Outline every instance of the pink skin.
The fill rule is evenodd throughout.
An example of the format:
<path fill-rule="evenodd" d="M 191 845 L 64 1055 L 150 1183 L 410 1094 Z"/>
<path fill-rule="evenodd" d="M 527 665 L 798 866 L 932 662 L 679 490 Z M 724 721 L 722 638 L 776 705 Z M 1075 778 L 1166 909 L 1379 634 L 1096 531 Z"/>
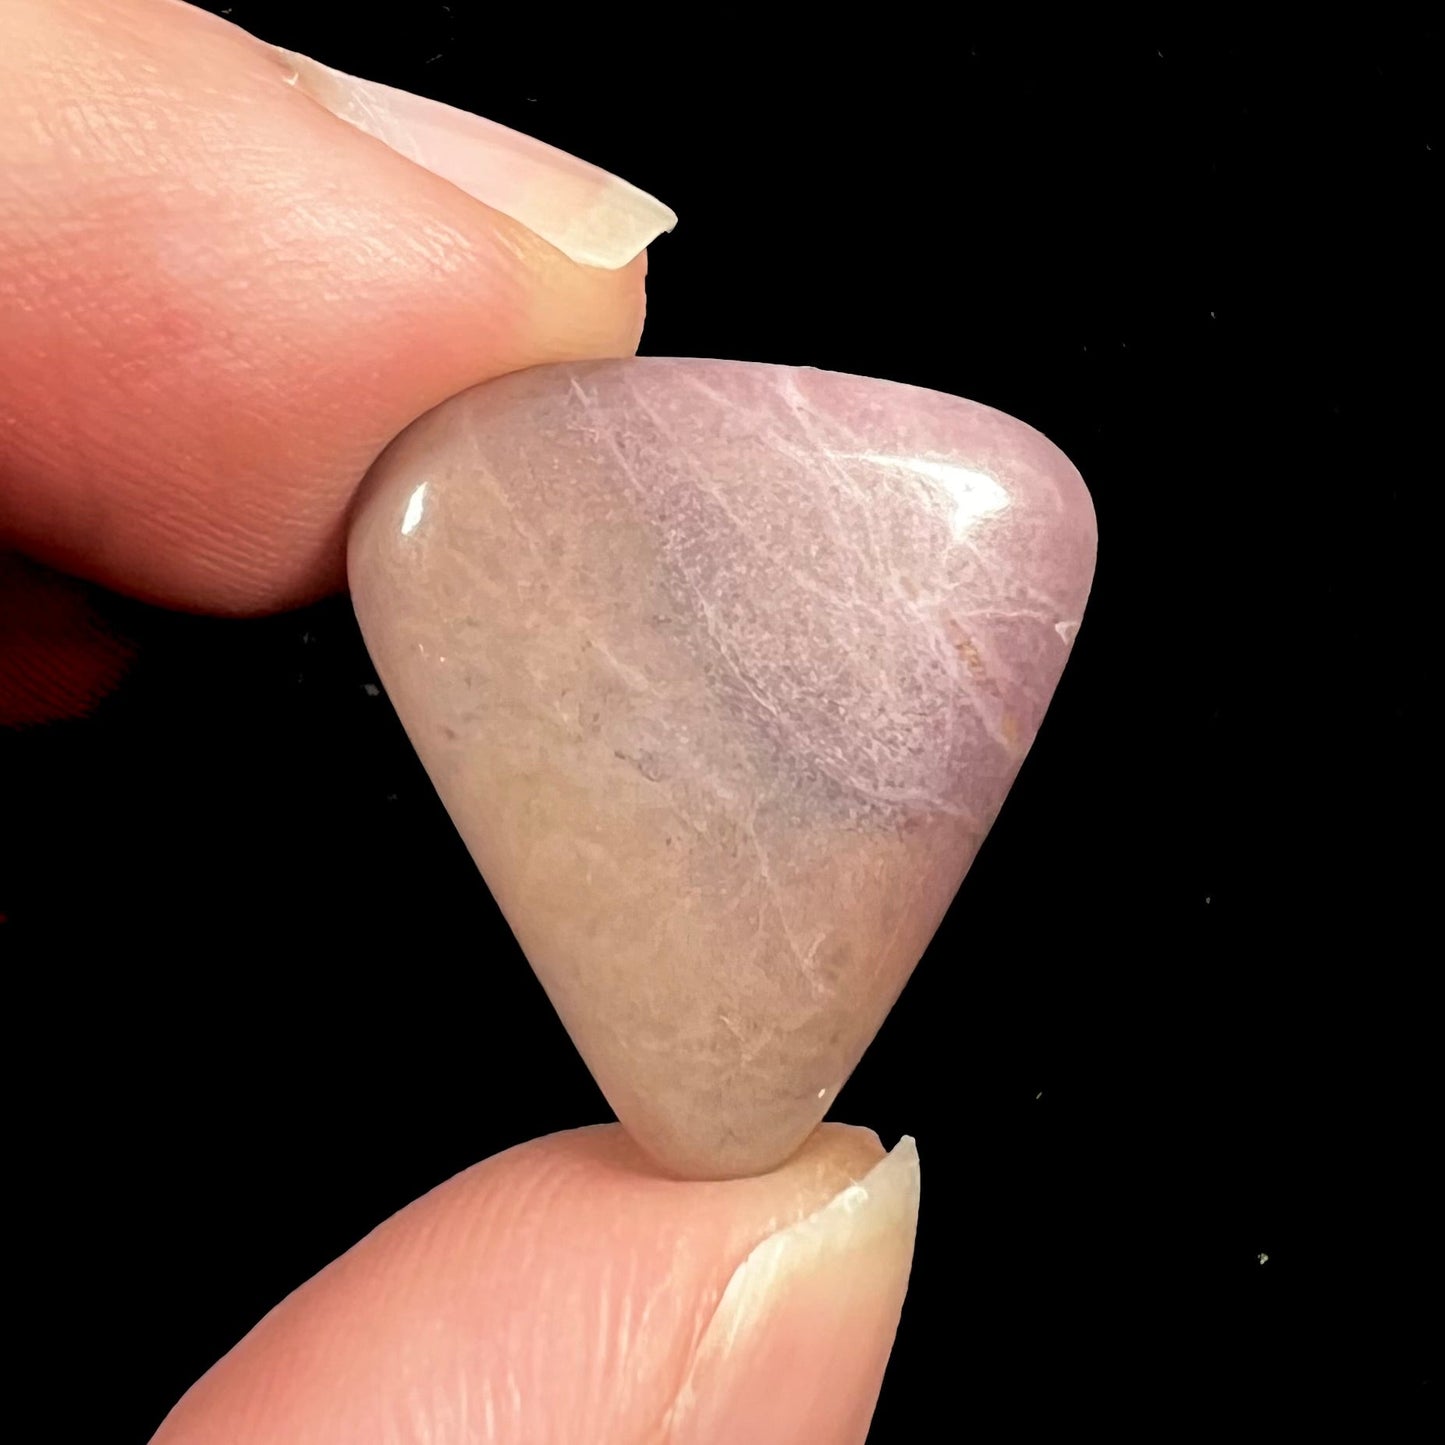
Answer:
<path fill-rule="evenodd" d="M 397 1441 L 637 1442 L 641 1445 L 863 1441 L 891 1343 L 911 1258 L 918 1175 L 909 1145 L 887 1158 L 870 1132 L 827 1125 L 783 1168 L 759 1178 L 698 1184 L 663 1178 L 615 1125 L 539 1139 L 476 1166 L 405 1209 L 276 1308 L 183 1398 L 155 1437 L 156 1445 L 246 1444 L 304 1439 L 310 1445 L 388 1445 Z"/>
<path fill-rule="evenodd" d="M 323 109 L 290 80 L 295 70 L 239 29 L 167 0 L 8 0 L 0 17 L 0 121 L 9 195 L 0 231 L 0 540 L 58 567 L 161 604 L 237 614 L 284 609 L 344 586 L 343 513 L 370 460 L 413 418 L 470 384 L 541 361 L 630 354 L 640 336 L 644 307 L 642 246 L 616 270 L 581 266 L 525 227 Z"/>
<path fill-rule="evenodd" d="M 0 548 L 164 606 L 242 615 L 296 606 L 342 586 L 345 512 L 355 487 L 380 449 L 418 415 L 468 386 L 538 362 L 630 354 L 642 329 L 646 243 L 666 221 L 653 210 L 631 229 L 593 173 L 571 170 L 563 182 L 601 208 L 589 253 L 564 225 L 548 240 L 534 232 L 575 214 L 522 195 L 516 173 L 451 163 L 470 142 L 443 116 L 412 160 L 325 109 L 305 91 L 298 69 L 231 26 L 169 0 L 8 0 L 0 9 L 0 152 L 6 168 L 0 252 Z M 917 1174 L 907 1149 L 854 1192 L 883 1151 L 867 1133 L 828 1128 L 781 1169 L 760 1178 L 694 1185 L 659 1178 L 615 1129 L 548 1138 L 478 1166 L 405 1211 L 277 1308 L 185 1397 L 157 1436 L 165 1442 L 497 1440 L 623 1442 L 863 1440 L 911 1259 Z M 23 679 L 12 721 L 82 707 L 123 668 L 124 651 L 95 631 L 75 590 L 10 562 L 0 579 L 7 624 L 0 632 L 0 721 L 15 667 Z"/>

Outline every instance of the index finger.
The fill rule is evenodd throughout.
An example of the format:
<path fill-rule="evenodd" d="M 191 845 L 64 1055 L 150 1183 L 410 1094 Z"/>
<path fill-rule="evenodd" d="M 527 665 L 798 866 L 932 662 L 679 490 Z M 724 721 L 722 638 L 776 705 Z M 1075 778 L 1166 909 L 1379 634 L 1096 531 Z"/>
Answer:
<path fill-rule="evenodd" d="M 0 226 L 0 543 L 145 600 L 201 610 L 246 614 L 298 605 L 342 586 L 343 511 L 372 458 L 411 420 L 465 386 L 546 360 L 630 354 L 643 325 L 645 248 L 671 215 L 643 193 L 547 148 L 448 109 L 360 84 L 263 45 L 236 27 L 175 1 L 13 0 L 0 19 L 0 149 L 11 195 Z M 581 189 L 593 199 L 582 227 L 557 224 Z M 557 244 L 475 197 L 484 193 L 551 233 Z"/>

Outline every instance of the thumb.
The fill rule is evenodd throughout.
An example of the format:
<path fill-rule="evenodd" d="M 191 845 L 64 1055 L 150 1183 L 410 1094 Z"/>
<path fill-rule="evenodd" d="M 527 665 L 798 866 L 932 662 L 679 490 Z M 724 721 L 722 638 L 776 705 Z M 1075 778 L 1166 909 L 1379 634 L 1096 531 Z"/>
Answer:
<path fill-rule="evenodd" d="M 0 231 L 0 544 L 149 601 L 238 614 L 295 606 L 343 585 L 343 511 L 371 459 L 414 417 L 479 380 L 544 361 L 631 353 L 643 325 L 645 246 L 673 217 L 650 197 L 588 165 L 462 112 L 336 75 L 176 0 L 7 0 L 0 18 L 0 151 L 8 184 Z"/>
<path fill-rule="evenodd" d="M 787 1164 L 768 1176 L 697 1184 L 662 1178 L 616 1125 L 580 1130 L 527 1143 L 466 1171 L 399 1213 L 282 1303 L 186 1394 L 161 1427 L 152 1445 L 245 1444 L 294 1440 L 321 1445 L 445 1445 L 451 1442 L 525 1442 L 529 1445 L 852 1445 L 864 1441 L 898 1319 L 911 1260 L 918 1196 L 917 1154 L 906 1139 L 887 1157 L 870 1131 L 827 1124 Z"/>

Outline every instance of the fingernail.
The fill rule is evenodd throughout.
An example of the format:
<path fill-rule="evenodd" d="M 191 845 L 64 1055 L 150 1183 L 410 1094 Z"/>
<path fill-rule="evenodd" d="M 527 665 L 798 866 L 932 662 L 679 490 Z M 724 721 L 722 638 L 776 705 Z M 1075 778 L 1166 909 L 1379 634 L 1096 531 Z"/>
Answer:
<path fill-rule="evenodd" d="M 580 264 L 609 269 L 625 267 L 660 234 L 676 225 L 676 215 L 658 200 L 614 175 L 531 137 L 450 105 L 342 73 L 297 53 L 268 46 L 285 67 L 290 82 L 324 108 L 487 205 L 519 222 Z"/>
<path fill-rule="evenodd" d="M 761 1241 L 734 1273 L 704 1333 L 669 1420 L 668 1439 L 684 1445 L 717 1445 L 746 1439 L 752 1445 L 777 1445 L 804 1440 L 822 1445 L 864 1442 L 894 1339 L 911 1266 L 919 1196 L 919 1163 L 914 1141 L 906 1136 L 885 1159 L 815 1213 Z"/>

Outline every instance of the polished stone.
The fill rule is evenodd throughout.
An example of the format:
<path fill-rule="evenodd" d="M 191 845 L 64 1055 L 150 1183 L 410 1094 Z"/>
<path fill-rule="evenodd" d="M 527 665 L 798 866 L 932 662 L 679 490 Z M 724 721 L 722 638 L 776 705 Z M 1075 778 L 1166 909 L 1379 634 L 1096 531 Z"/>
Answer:
<path fill-rule="evenodd" d="M 535 368 L 468 391 L 416 422 L 375 464 L 350 535 L 350 577 L 357 614 L 382 680 L 445 804 L 566 1026 L 622 1122 L 664 1166 L 693 1177 L 758 1172 L 788 1157 L 829 1107 L 930 941 L 1034 739 L 1082 618 L 1095 560 L 1095 517 L 1081 477 L 1058 449 L 1027 425 L 970 401 L 891 383 L 811 370 L 727 362 L 642 359 Z"/>

